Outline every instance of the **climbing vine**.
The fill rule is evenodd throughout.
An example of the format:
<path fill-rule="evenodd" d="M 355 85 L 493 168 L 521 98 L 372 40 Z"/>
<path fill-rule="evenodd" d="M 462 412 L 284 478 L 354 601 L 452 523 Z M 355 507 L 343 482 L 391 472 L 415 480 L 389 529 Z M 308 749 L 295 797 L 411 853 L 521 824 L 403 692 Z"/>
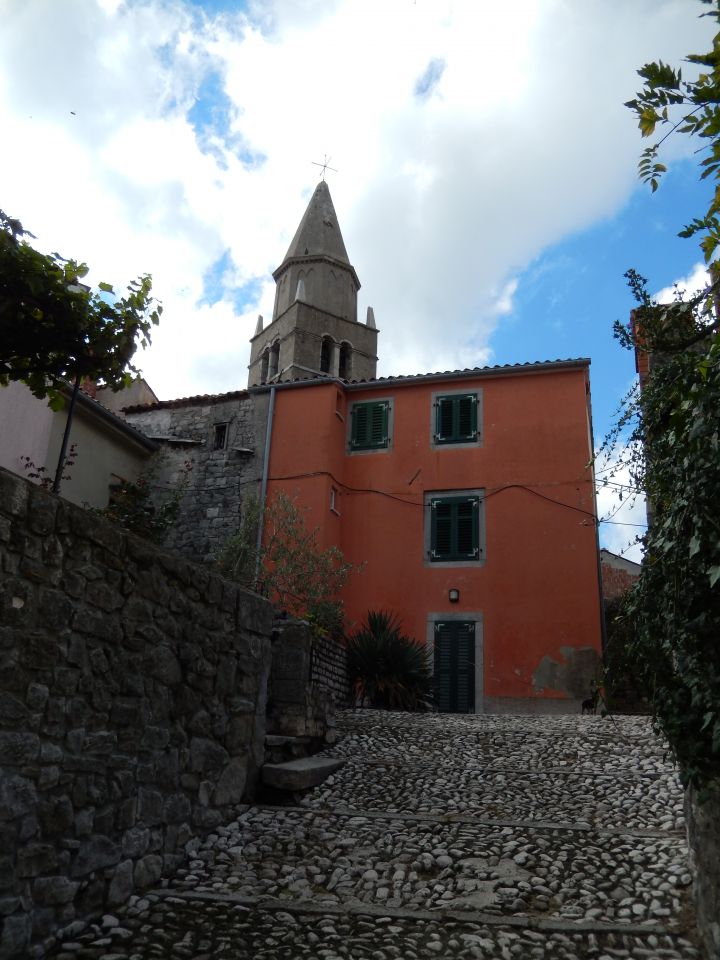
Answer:
<path fill-rule="evenodd" d="M 637 288 L 644 300 L 635 315 L 634 336 L 627 335 L 630 346 L 639 341 L 653 352 L 653 370 L 642 392 L 627 403 L 623 416 L 625 424 L 632 424 L 627 460 L 633 483 L 646 492 L 651 518 L 644 541 L 645 553 L 640 579 L 626 597 L 621 615 L 632 628 L 628 633 L 628 657 L 649 696 L 652 710 L 674 753 L 685 781 L 701 787 L 720 774 L 720 657 L 718 653 L 718 628 L 720 624 L 720 341 L 705 329 L 707 320 L 700 300 L 689 312 L 680 300 L 677 312 L 648 300 L 641 285 Z M 668 342 L 678 336 L 677 329 L 669 336 L 662 326 L 679 318 L 688 321 L 684 342 L 672 349 Z M 704 337 L 697 341 L 696 334 L 704 331 Z"/>
<path fill-rule="evenodd" d="M 658 304 L 648 295 L 646 281 L 633 270 L 626 274 L 637 303 L 631 325 L 615 324 L 615 335 L 623 345 L 650 359 L 647 381 L 627 397 L 608 447 L 622 439 L 633 485 L 646 493 L 650 521 L 644 540 L 645 553 L 640 578 L 623 603 L 628 652 L 657 722 L 678 762 L 684 782 L 703 789 L 720 776 L 720 412 L 719 271 L 710 262 L 710 280 L 704 290 L 688 299 L 678 290 L 672 304 Z M 692 221 L 679 235 L 697 238 L 707 263 L 711 261 L 720 244 L 720 36 L 716 34 L 710 51 L 687 56 L 694 79 L 684 79 L 681 72 L 661 62 L 646 64 L 639 72 L 645 86 L 627 105 L 636 114 L 642 136 L 650 138 L 663 129 L 663 135 L 640 155 L 639 175 L 655 191 L 666 168 L 659 160 L 660 150 L 670 134 L 690 137 L 699 159 L 701 178 L 715 185 L 707 211 Z M 704 15 L 720 23 L 720 0 L 701 0 Z"/>

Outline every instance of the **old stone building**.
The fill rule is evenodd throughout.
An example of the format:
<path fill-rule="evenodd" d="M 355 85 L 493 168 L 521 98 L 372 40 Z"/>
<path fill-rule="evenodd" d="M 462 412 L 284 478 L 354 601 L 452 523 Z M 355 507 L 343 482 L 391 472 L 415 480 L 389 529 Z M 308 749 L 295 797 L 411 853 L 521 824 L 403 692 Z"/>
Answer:
<path fill-rule="evenodd" d="M 152 482 L 161 494 L 175 486 L 188 463 L 190 467 L 178 523 L 169 531 L 167 545 L 197 560 L 210 560 L 237 529 L 248 494 L 257 494 L 262 475 L 269 397 L 267 391 L 252 389 L 261 385 L 318 378 L 371 379 L 376 375 L 378 334 L 372 309 L 368 309 L 366 324 L 357 321 L 357 292 L 361 284 L 350 262 L 327 184 L 319 182 L 283 261 L 273 275 L 277 285 L 273 317 L 265 327 L 261 317 L 252 341 L 247 390 L 138 404 L 125 408 L 126 421 L 162 447 L 155 464 Z"/>

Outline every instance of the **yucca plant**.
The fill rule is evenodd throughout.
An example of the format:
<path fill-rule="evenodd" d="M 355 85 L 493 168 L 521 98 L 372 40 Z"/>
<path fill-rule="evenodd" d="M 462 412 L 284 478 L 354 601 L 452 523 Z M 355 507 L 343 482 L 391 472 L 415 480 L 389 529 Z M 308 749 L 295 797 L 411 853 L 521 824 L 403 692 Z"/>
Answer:
<path fill-rule="evenodd" d="M 347 661 L 350 684 L 361 704 L 388 709 L 416 710 L 429 708 L 431 699 L 432 677 L 425 649 L 403 634 L 398 616 L 387 611 L 369 611 L 365 623 L 347 640 Z"/>

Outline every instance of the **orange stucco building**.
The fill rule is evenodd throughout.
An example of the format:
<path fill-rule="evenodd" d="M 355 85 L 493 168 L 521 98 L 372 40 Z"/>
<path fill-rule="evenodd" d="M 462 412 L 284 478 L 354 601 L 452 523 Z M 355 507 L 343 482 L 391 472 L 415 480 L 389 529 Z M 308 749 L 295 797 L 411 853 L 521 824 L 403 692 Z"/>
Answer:
<path fill-rule="evenodd" d="M 589 691 L 601 654 L 600 606 L 589 399 L 589 361 L 571 360 L 348 383 L 321 379 L 275 384 L 274 392 L 267 482 L 269 496 L 281 488 L 307 509 L 307 525 L 317 527 L 322 545 L 337 545 L 348 560 L 364 567 L 348 584 L 343 597 L 349 622 L 362 622 L 369 609 L 393 610 L 401 616 L 405 632 L 428 646 L 435 670 L 444 672 L 439 707 L 454 710 L 574 710 Z"/>
<path fill-rule="evenodd" d="M 211 559 L 216 546 L 235 529 L 248 492 L 271 498 L 281 489 L 295 499 L 323 546 L 338 545 L 347 560 L 364 567 L 346 586 L 343 597 L 349 629 L 363 621 L 370 610 L 398 613 L 405 633 L 427 647 L 437 682 L 437 707 L 449 711 L 578 711 L 598 674 L 602 645 L 599 565 L 593 475 L 588 359 L 579 359 L 386 378 L 376 378 L 378 331 L 371 307 L 362 322 L 357 317 L 358 276 L 349 260 L 327 185 L 322 181 L 316 189 L 275 277 L 277 293 L 270 321 L 259 318 L 251 344 L 247 391 L 159 403 L 127 412 L 133 423 L 165 446 L 168 460 L 194 452 L 196 487 L 184 503 L 180 548 Z"/>

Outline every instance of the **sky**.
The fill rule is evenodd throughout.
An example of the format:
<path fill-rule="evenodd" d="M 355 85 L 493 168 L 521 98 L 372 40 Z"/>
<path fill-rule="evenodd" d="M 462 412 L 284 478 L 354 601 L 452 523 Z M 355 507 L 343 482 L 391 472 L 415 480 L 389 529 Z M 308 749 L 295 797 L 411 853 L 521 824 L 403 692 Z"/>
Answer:
<path fill-rule="evenodd" d="M 372 305 L 380 332 L 378 374 L 389 375 L 571 357 L 590 357 L 595 443 L 608 431 L 618 402 L 634 380 L 634 361 L 612 338 L 612 321 L 626 318 L 633 304 L 622 274 L 633 266 L 648 278 L 652 292 L 702 274 L 696 242 L 676 237 L 683 224 L 706 209 L 708 190 L 697 178 L 697 158 L 688 144 L 669 142 L 670 171 L 654 195 L 636 179 L 641 142 L 633 114 L 623 105 L 642 85 L 635 71 L 650 59 L 678 64 L 687 53 L 709 48 L 713 30 L 696 0 L 251 0 L 0 0 L 0 131 L 0 207 L 34 233 L 36 247 L 89 263 L 89 282 L 110 281 L 118 290 L 139 274 L 150 273 L 164 313 L 150 348 L 135 359 L 161 399 L 240 389 L 246 385 L 249 344 L 259 313 L 271 317 L 274 288 L 271 272 L 280 264 L 319 177 L 318 163 L 330 157 L 327 178 L 351 262 L 360 276 L 359 317 Z M 628 545 L 645 520 L 642 504 L 624 507 L 600 529 L 607 548 L 637 558 L 639 549 Z M 617 508 L 610 489 L 602 489 L 598 507 L 607 516 Z"/>

